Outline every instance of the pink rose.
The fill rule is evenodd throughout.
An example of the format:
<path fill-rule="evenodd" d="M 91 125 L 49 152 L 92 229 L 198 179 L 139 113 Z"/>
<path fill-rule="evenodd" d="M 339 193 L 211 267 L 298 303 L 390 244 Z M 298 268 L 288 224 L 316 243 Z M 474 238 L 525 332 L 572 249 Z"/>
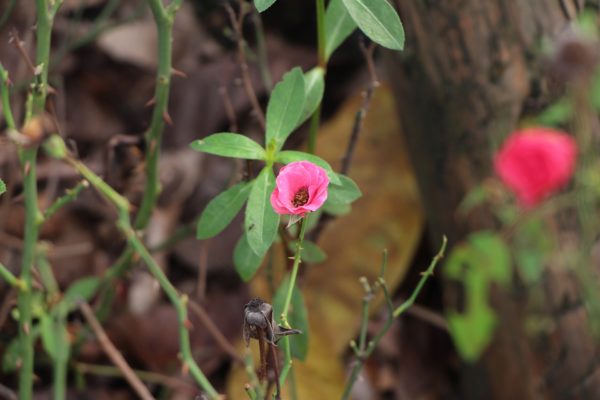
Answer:
<path fill-rule="evenodd" d="M 573 137 L 566 133 L 551 129 L 538 127 L 513 132 L 496 155 L 494 162 L 496 172 L 503 182 L 513 191 L 524 206 L 529 207 L 539 204 L 543 199 L 563 186 L 569 181 L 574 172 L 577 153 L 577 144 Z"/>
<path fill-rule="evenodd" d="M 315 211 L 320 208 L 327 199 L 329 179 L 324 169 L 308 161 L 291 162 L 281 169 L 276 179 L 276 186 L 270 198 L 274 210 L 279 214 L 305 215 L 308 212 Z"/>

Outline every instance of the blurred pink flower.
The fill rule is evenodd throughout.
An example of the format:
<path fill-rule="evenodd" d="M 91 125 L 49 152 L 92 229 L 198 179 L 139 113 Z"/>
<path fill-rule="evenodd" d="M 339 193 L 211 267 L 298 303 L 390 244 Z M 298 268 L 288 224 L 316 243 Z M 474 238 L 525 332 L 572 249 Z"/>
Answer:
<path fill-rule="evenodd" d="M 279 214 L 288 214 L 304 216 L 308 212 L 315 211 L 320 208 L 327 199 L 329 179 L 324 169 L 308 161 L 291 162 L 281 169 L 276 179 L 276 186 L 270 198 L 274 210 Z"/>
<path fill-rule="evenodd" d="M 536 127 L 513 132 L 496 155 L 494 162 L 496 172 L 503 182 L 514 192 L 521 203 L 528 208 L 540 203 L 543 199 L 563 186 L 569 181 L 574 172 L 577 154 L 577 144 L 574 138 L 566 133 L 548 128 Z"/>

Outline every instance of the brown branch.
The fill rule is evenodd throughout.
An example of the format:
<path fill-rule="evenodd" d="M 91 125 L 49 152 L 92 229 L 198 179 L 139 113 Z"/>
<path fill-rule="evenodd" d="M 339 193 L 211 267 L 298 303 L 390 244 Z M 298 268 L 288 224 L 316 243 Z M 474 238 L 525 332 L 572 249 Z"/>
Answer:
<path fill-rule="evenodd" d="M 244 18 L 248 12 L 240 1 L 240 9 L 239 14 L 236 18 L 236 14 L 233 8 L 228 4 L 224 5 L 229 17 L 230 21 L 233 28 L 237 45 L 237 55 L 242 77 L 243 87 L 252 105 L 255 114 L 263 130 L 265 129 L 265 115 L 258 101 L 249 73 L 249 69 L 244 51 L 245 42 L 242 29 Z"/>
<path fill-rule="evenodd" d="M 88 323 L 94 332 L 101 346 L 116 367 L 121 370 L 125 378 L 140 398 L 144 400 L 154 400 L 154 398 L 147 388 L 132 369 L 119 351 L 110 340 L 106 333 L 96 318 L 93 311 L 86 302 L 81 302 L 79 306 L 80 309 Z"/>
<path fill-rule="evenodd" d="M 219 329 L 202 306 L 191 299 L 188 299 L 188 305 L 190 309 L 201 321 L 205 327 L 215 340 L 221 349 L 225 351 L 232 359 L 238 363 L 243 364 L 244 362 L 243 358 L 238 353 L 235 348 Z"/>
<path fill-rule="evenodd" d="M 229 128 L 231 132 L 238 132 L 238 128 L 236 116 L 235 111 L 226 87 L 224 84 L 219 87 L 219 93 L 222 99 L 226 114 L 229 121 Z"/>
<path fill-rule="evenodd" d="M 10 34 L 9 43 L 13 43 L 23 59 L 30 70 L 31 73 L 35 75 L 37 71 L 36 67 L 29 56 L 29 55 L 24 47 L 24 42 L 20 38 L 16 29 L 13 29 Z"/>

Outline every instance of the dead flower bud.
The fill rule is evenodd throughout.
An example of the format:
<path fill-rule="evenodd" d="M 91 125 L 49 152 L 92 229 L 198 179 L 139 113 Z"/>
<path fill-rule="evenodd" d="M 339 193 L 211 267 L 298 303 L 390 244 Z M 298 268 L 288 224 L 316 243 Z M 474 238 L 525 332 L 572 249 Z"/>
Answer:
<path fill-rule="evenodd" d="M 243 333 L 246 346 L 248 346 L 251 338 L 258 340 L 261 335 L 268 342 L 272 344 L 276 344 L 280 337 L 289 335 L 303 333 L 299 330 L 295 329 L 288 329 L 276 324 L 273 315 L 273 308 L 270 304 L 258 298 L 254 298 L 244 306 L 244 316 Z"/>

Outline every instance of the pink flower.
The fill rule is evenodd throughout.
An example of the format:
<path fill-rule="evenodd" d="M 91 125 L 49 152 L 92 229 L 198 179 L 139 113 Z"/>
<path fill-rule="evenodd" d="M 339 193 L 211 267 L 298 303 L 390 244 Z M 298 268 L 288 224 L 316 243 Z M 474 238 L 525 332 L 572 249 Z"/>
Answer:
<path fill-rule="evenodd" d="M 494 161 L 496 172 L 504 183 L 513 191 L 524 206 L 531 207 L 540 203 L 543 199 L 563 186 L 569 181 L 574 172 L 577 153 L 577 144 L 573 137 L 566 133 L 551 129 L 538 127 L 526 129 L 512 133 L 497 154 Z"/>
<path fill-rule="evenodd" d="M 281 169 L 276 179 L 276 186 L 270 198 L 274 210 L 279 214 L 288 214 L 304 216 L 308 212 L 315 211 L 320 208 L 327 199 L 329 179 L 324 169 L 308 161 L 291 162 Z"/>

